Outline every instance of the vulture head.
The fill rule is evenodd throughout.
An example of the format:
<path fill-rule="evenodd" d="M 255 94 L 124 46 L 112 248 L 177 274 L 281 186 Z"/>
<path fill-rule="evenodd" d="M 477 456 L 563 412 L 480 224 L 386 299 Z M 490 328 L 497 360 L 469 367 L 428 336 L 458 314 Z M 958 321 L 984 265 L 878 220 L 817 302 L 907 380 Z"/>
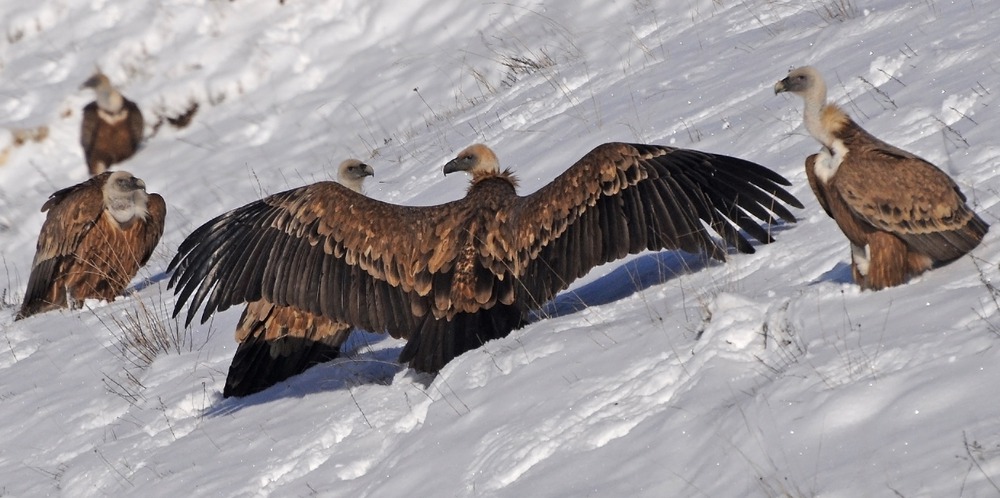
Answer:
<path fill-rule="evenodd" d="M 464 171 L 471 174 L 474 179 L 487 175 L 496 175 L 500 172 L 498 159 L 493 151 L 485 145 L 481 144 L 474 144 L 459 152 L 457 156 L 446 164 L 443 169 L 445 175 L 459 171 Z"/>
<path fill-rule="evenodd" d="M 127 171 L 116 171 L 111 173 L 102 189 L 105 208 L 120 225 L 126 225 L 137 218 L 146 218 L 148 214 L 147 209 L 148 195 L 146 191 L 144 182 Z"/>
<path fill-rule="evenodd" d="M 81 85 L 81 89 L 89 88 L 94 90 L 99 108 L 108 112 L 115 113 L 119 111 L 124 104 L 122 95 L 114 88 L 107 76 L 98 71 Z"/>
<path fill-rule="evenodd" d="M 793 93 L 803 98 L 808 104 L 813 103 L 822 106 L 826 100 L 826 86 L 824 81 L 818 70 L 811 66 L 803 66 L 790 71 L 788 75 L 774 85 L 774 90 L 775 94 L 786 92 Z"/>
<path fill-rule="evenodd" d="M 357 192 L 361 192 L 362 185 L 366 177 L 375 175 L 372 167 L 356 159 L 346 159 L 338 166 L 338 181 L 343 185 Z"/>
<path fill-rule="evenodd" d="M 824 125 L 822 113 L 826 105 L 827 93 L 826 85 L 819 71 L 810 66 L 803 66 L 790 71 L 788 75 L 774 85 L 775 94 L 786 92 L 793 93 L 804 99 L 803 117 L 805 126 L 812 136 L 825 146 L 830 147 L 833 140 L 830 129 L 830 125 L 839 126 L 845 117 L 839 112 L 835 121 Z"/>
<path fill-rule="evenodd" d="M 786 92 L 795 93 L 801 95 L 807 94 L 819 87 L 823 85 L 823 80 L 818 71 L 811 66 L 804 66 L 798 68 L 792 69 L 786 77 L 775 84 L 774 89 L 775 94 Z"/>
<path fill-rule="evenodd" d="M 99 88 L 104 88 L 111 87 L 110 81 L 107 76 L 100 72 L 97 72 L 81 84 L 80 88 L 85 89 L 87 88 L 96 90 Z"/>

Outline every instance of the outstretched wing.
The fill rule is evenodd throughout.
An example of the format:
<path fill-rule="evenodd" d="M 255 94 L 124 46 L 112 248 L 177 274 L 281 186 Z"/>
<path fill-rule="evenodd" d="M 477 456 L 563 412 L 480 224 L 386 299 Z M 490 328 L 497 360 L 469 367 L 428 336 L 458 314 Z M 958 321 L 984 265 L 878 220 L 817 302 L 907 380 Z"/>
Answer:
<path fill-rule="evenodd" d="M 724 259 L 725 253 L 705 227 L 710 226 L 728 244 L 742 252 L 753 253 L 753 247 L 739 230 L 764 243 L 772 242 L 769 227 L 778 218 L 790 222 L 796 221 L 784 204 L 802 208 L 801 203 L 781 186 L 790 184 L 786 179 L 762 166 L 742 159 L 692 150 L 650 145 L 610 143 L 597 147 L 548 185 L 523 199 L 510 214 L 515 268 L 525 292 L 518 298 L 530 308 L 538 307 L 594 267 L 645 250 L 679 249 L 694 253 L 705 252 L 716 259 Z"/>
<path fill-rule="evenodd" d="M 430 207 L 404 207 L 371 199 L 334 182 L 321 182 L 270 196 L 219 216 L 194 231 L 181 244 L 167 271 L 173 271 L 170 284 L 178 293 L 175 315 L 190 298 L 186 322 L 190 323 L 199 307 L 205 304 L 202 323 L 214 312 L 224 310 L 237 303 L 264 299 L 280 306 L 293 306 L 375 332 L 388 332 L 397 337 L 405 337 L 427 310 L 433 273 L 452 270 L 447 266 L 455 259 L 456 248 L 449 240 L 456 224 L 443 222 L 459 208 L 459 202 Z"/>
<path fill-rule="evenodd" d="M 189 324 L 198 308 L 205 304 L 202 320 L 235 304 L 263 298 L 279 306 L 291 305 L 372 331 L 407 337 L 428 310 L 450 318 L 459 310 L 449 298 L 456 271 L 463 272 L 462 285 L 472 285 L 479 303 L 511 302 L 486 295 L 510 286 L 495 283 L 504 264 L 540 303 L 594 266 L 643 249 L 679 248 L 695 252 L 705 250 L 718 259 L 725 256 L 702 225 L 701 219 L 742 252 L 754 250 L 738 229 L 761 241 L 771 241 L 770 235 L 754 218 L 770 223 L 776 216 L 791 222 L 795 218 L 781 203 L 802 207 L 799 202 L 779 186 L 788 182 L 768 169 L 740 159 L 666 147 L 607 144 L 592 151 L 552 183 L 493 217 L 493 221 L 505 219 L 495 237 L 470 236 L 470 227 L 463 226 L 467 211 L 477 208 L 475 197 L 431 207 L 404 207 L 368 198 L 330 181 L 283 192 L 223 214 L 197 229 L 182 243 L 169 268 L 178 297 L 175 314 L 191 299 L 186 320 Z M 459 268 L 474 253 L 486 259 L 470 268 Z M 468 247 L 470 240 L 483 247 Z"/>

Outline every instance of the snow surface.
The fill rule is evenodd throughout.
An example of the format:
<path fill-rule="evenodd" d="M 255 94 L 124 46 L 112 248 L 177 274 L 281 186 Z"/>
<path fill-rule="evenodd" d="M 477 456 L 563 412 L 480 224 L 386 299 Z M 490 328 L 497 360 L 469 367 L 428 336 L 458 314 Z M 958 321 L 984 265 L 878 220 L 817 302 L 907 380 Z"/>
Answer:
<path fill-rule="evenodd" d="M 6 276 L 0 320 L 0 496 L 670 496 L 979 497 L 1000 495 L 1000 321 L 997 141 L 1000 11 L 994 1 L 807 0 L 549 1 L 518 6 L 506 2 L 329 0 L 324 2 L 0 0 L 0 252 Z M 178 244 L 196 225 L 266 194 L 334 176 L 333 167 L 348 155 L 368 160 L 378 172 L 367 193 L 390 202 L 426 205 L 462 197 L 467 179 L 441 176 L 440 167 L 464 146 L 485 141 L 521 176 L 524 193 L 539 188 L 593 147 L 608 140 L 661 143 L 746 157 L 788 176 L 806 206 L 797 225 L 777 227 L 777 242 L 722 264 L 674 253 L 647 254 L 596 269 L 547 308 L 553 316 L 453 360 L 433 381 L 395 365 L 402 342 L 359 332 L 347 347 L 350 357 L 323 365 L 251 397 L 223 401 L 220 393 L 235 346 L 232 336 L 239 309 L 186 330 L 168 318 L 174 301 L 162 275 Z M 948 170 L 993 229 L 971 255 L 895 289 L 862 293 L 850 281 L 848 244 L 809 192 L 801 163 L 818 145 L 802 130 L 800 99 L 771 91 L 791 66 L 818 65 L 830 83 L 830 96 L 873 133 Z M 136 295 L 13 323 L 43 218 L 38 209 L 51 192 L 86 179 L 78 138 L 80 110 L 93 96 L 77 88 L 97 64 L 139 104 L 149 120 L 145 148 L 123 165 L 168 200 L 167 228 L 158 250 L 136 280 Z M 182 340 L 147 363 L 122 343 L 137 322 L 147 330 L 158 324 Z M 189 127 L 151 126 L 159 117 L 178 116 L 198 104 Z"/>

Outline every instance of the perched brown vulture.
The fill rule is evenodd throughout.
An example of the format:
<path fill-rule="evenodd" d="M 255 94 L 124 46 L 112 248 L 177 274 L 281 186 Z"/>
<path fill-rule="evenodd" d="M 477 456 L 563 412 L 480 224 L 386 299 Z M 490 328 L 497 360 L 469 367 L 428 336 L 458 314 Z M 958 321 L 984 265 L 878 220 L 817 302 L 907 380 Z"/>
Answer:
<path fill-rule="evenodd" d="M 204 304 L 203 323 L 213 313 L 242 302 L 264 298 L 278 305 L 292 305 L 366 330 L 409 339 L 399 358 L 418 371 L 436 372 L 452 358 L 523 325 L 526 313 L 537 308 L 597 265 L 647 250 L 680 249 L 725 259 L 727 243 L 742 252 L 754 252 L 741 230 L 763 243 L 772 241 L 770 225 L 778 218 L 791 222 L 795 218 L 782 203 L 801 208 L 799 201 L 781 187 L 789 182 L 763 166 L 733 157 L 662 146 L 607 143 L 594 149 L 546 186 L 526 197 L 516 194 L 517 181 L 509 170 L 501 171 L 495 154 L 484 145 L 472 145 L 444 166 L 444 172 L 465 171 L 473 176 L 466 197 L 449 203 L 423 207 L 393 205 L 368 198 L 333 182 L 322 182 L 279 193 L 221 215 L 198 228 L 183 241 L 169 268 L 177 297 L 175 316 L 190 299 L 187 324 Z M 721 244 L 713 238 L 706 224 L 725 240 Z"/>
<path fill-rule="evenodd" d="M 147 194 L 144 182 L 126 171 L 104 172 L 82 183 L 54 192 L 40 210 L 49 211 L 40 233 L 24 300 L 16 319 L 58 308 L 80 306 L 89 298 L 111 301 L 123 291 L 153 251 L 163 231 L 166 206 L 159 194 Z"/>
<path fill-rule="evenodd" d="M 97 99 L 84 107 L 81 129 L 81 142 L 89 171 L 92 176 L 102 173 L 112 165 L 126 160 L 136 152 L 143 137 L 144 121 L 140 110 L 135 103 L 127 99 L 115 88 L 104 74 L 99 72 L 84 82 L 81 88 L 93 88 Z"/>
<path fill-rule="evenodd" d="M 247 304 L 236 330 L 236 339 L 239 344 L 228 373 L 223 393 L 223 397 L 244 396 L 258 392 L 299 373 L 314 365 L 337 358 L 342 344 L 348 339 L 352 327 L 344 322 L 308 312 L 294 306 L 276 306 L 264 298 Z M 361 193 L 364 179 L 375 174 L 373 168 L 357 159 L 349 159 L 342 162 L 338 168 L 338 180 L 353 191 Z"/>
<path fill-rule="evenodd" d="M 881 141 L 860 127 L 837 106 L 827 103 L 826 84 L 817 70 L 808 66 L 795 69 L 774 85 L 775 93 L 792 92 L 804 98 L 804 122 L 807 130 L 822 146 L 821 152 L 808 156 L 805 166 L 808 180 L 821 206 L 836 222 L 851 244 L 853 279 L 863 288 L 876 290 L 902 284 L 909 278 L 935 266 L 955 260 L 977 246 L 988 230 L 988 225 L 966 205 L 966 198 L 947 174 L 922 158 Z"/>

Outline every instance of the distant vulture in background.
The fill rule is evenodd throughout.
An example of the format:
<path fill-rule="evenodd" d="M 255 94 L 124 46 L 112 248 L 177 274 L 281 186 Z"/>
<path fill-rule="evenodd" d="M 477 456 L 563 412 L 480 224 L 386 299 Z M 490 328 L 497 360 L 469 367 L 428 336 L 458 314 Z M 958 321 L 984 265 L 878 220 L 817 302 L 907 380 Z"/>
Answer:
<path fill-rule="evenodd" d="M 48 214 L 42 226 L 23 304 L 16 319 L 58 308 L 82 306 L 84 299 L 100 299 L 111 301 L 122 292 L 152 253 L 162 234 L 166 209 L 162 197 L 157 194 L 147 194 L 144 182 L 125 171 L 103 173 L 79 184 L 54 192 L 42 207 Z"/>
<path fill-rule="evenodd" d="M 280 305 L 292 305 L 366 330 L 409 339 L 398 359 L 419 371 L 436 372 L 452 358 L 523 325 L 525 317 L 595 266 L 646 250 L 679 249 L 725 259 L 727 243 L 746 253 L 755 251 L 740 229 L 761 242 L 772 242 L 770 227 L 777 217 L 792 223 L 794 217 L 782 203 L 801 208 L 800 202 L 780 186 L 789 184 L 783 177 L 755 163 L 731 157 L 663 146 L 608 143 L 594 149 L 546 186 L 524 198 L 515 192 L 517 181 L 510 170 L 501 171 L 496 155 L 485 145 L 472 145 L 444 166 L 444 172 L 466 171 L 473 177 L 465 198 L 431 207 L 400 206 L 373 200 L 333 182 L 323 182 L 279 193 L 216 217 L 189 235 L 170 264 L 177 300 L 174 315 L 191 299 L 185 322 L 189 323 L 203 304 L 202 323 L 213 313 L 245 301 L 265 299 Z M 712 238 L 706 224 L 725 240 L 721 243 Z"/>
<path fill-rule="evenodd" d="M 143 137 L 144 123 L 142 113 L 135 103 L 127 99 L 115 88 L 104 74 L 99 72 L 84 82 L 81 88 L 93 88 L 97 99 L 84 107 L 81 130 L 81 142 L 89 171 L 92 176 L 102 173 L 114 164 L 124 161 L 133 155 L 138 148 Z"/>
<path fill-rule="evenodd" d="M 352 327 L 344 322 L 308 312 L 294 306 L 276 306 L 264 298 L 247 304 L 236 331 L 236 340 L 240 343 L 230 366 L 223 393 L 223 397 L 244 396 L 258 392 L 304 371 L 314 365 L 337 358 L 340 354 L 340 348 L 349 336 Z M 375 173 L 370 166 L 356 159 L 347 159 L 340 164 L 338 170 L 338 180 L 353 191 L 361 193 L 364 180 Z"/>
<path fill-rule="evenodd" d="M 919 157 L 881 141 L 864 130 L 834 104 L 827 104 L 826 84 L 817 70 L 808 66 L 795 69 L 774 86 L 775 93 L 792 92 L 804 98 L 804 123 L 810 134 L 823 145 L 821 151 L 806 158 L 807 178 L 821 206 L 836 222 L 851 244 L 853 279 L 863 288 L 876 290 L 898 285 L 932 267 L 955 260 L 979 245 L 989 226 L 965 204 L 966 198 L 946 173 Z"/>

